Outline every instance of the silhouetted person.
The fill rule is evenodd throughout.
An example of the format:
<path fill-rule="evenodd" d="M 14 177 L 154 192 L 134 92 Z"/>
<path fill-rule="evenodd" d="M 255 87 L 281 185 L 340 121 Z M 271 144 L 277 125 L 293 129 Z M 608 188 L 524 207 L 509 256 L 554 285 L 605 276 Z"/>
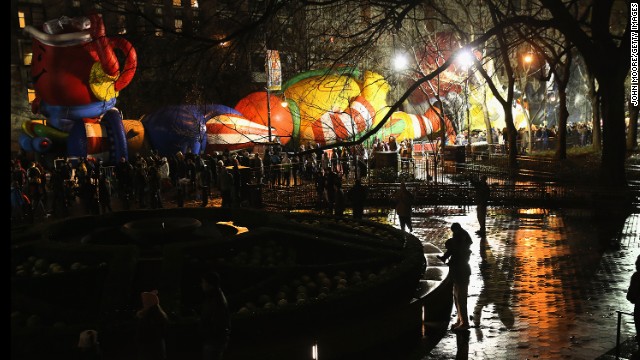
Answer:
<path fill-rule="evenodd" d="M 113 212 L 111 204 L 111 184 L 108 178 L 103 174 L 101 174 L 98 181 L 98 197 L 101 209 L 102 214 L 109 212 Z"/>
<path fill-rule="evenodd" d="M 218 177 L 219 176 L 218 182 L 222 200 L 221 207 L 226 208 L 231 208 L 233 201 L 233 194 L 234 178 L 230 171 L 222 164 L 222 160 L 220 160 Z"/>
<path fill-rule="evenodd" d="M 346 205 L 346 201 L 344 191 L 343 191 L 341 182 L 336 182 L 334 186 L 335 187 L 334 202 L 334 215 L 336 220 L 341 219 L 344 215 Z"/>
<path fill-rule="evenodd" d="M 480 228 L 476 233 L 481 236 L 486 235 L 486 219 L 487 207 L 490 196 L 490 188 L 488 184 L 486 175 L 481 175 L 478 180 L 471 180 L 472 184 L 475 189 L 475 197 L 477 216 Z"/>
<path fill-rule="evenodd" d="M 462 228 L 460 224 L 456 222 L 451 225 L 451 229 L 453 236 L 445 242 L 446 252 L 441 256 L 436 257 L 445 263 L 448 259 L 449 275 L 453 282 L 453 293 L 458 319 L 456 323 L 452 326 L 452 330 L 468 330 L 470 326 L 469 321 L 467 305 L 468 287 L 470 279 L 471 271 L 469 264 L 469 260 L 471 252 L 470 248 L 472 241 L 470 236 L 467 231 Z"/>
<path fill-rule="evenodd" d="M 628 301 L 634 304 L 634 320 L 636 332 L 636 340 L 640 346 L 640 255 L 638 255 L 635 264 L 636 271 L 632 275 L 626 297 Z"/>
<path fill-rule="evenodd" d="M 368 192 L 368 188 L 362 184 L 360 179 L 356 179 L 353 187 L 348 191 L 347 196 L 351 202 L 353 210 L 353 219 L 363 219 L 363 214 L 364 206 Z"/>
<path fill-rule="evenodd" d="M 148 188 L 150 207 L 152 209 L 163 208 L 161 189 L 162 186 L 160 173 L 154 164 L 148 168 Z"/>
<path fill-rule="evenodd" d="M 212 176 L 209 165 L 205 164 L 200 171 L 200 176 L 201 198 L 201 202 L 202 200 L 201 206 L 206 207 L 208 203 L 210 195 L 210 187 L 212 180 Z"/>
<path fill-rule="evenodd" d="M 167 315 L 161 307 L 159 303 L 159 299 L 157 295 L 157 289 L 150 292 L 141 292 L 141 299 L 143 308 L 136 313 L 137 323 L 137 332 L 136 337 L 138 352 L 138 359 L 143 360 L 162 360 L 166 359 L 166 344 L 165 340 L 169 321 Z"/>
<path fill-rule="evenodd" d="M 412 205 L 414 197 L 412 193 L 409 192 L 404 181 L 400 182 L 400 189 L 396 191 L 393 195 L 393 199 L 395 202 L 395 206 L 396 212 L 398 216 L 401 229 L 404 233 L 406 226 L 412 233 L 412 225 L 411 221 L 412 213 Z"/>
<path fill-rule="evenodd" d="M 65 217 L 69 215 L 69 211 L 66 199 L 65 188 L 65 181 L 61 172 L 58 168 L 52 173 L 50 182 L 51 181 L 53 197 L 52 210 L 55 217 L 61 218 Z"/>
<path fill-rule="evenodd" d="M 320 169 L 314 173 L 314 177 L 317 199 L 317 209 L 320 210 L 324 209 L 326 205 L 325 189 L 326 187 L 326 176 L 323 169 Z"/>
<path fill-rule="evenodd" d="M 98 339 L 98 335 L 97 331 L 93 330 L 85 330 L 80 333 L 77 348 L 78 350 L 76 359 L 81 360 L 99 360 L 103 358 L 102 353 Z"/>
<path fill-rule="evenodd" d="M 229 342 L 230 334 L 230 315 L 226 297 L 221 287 L 219 275 L 214 272 L 204 272 L 201 277 L 201 285 L 204 295 L 202 310 L 200 314 L 200 331 L 202 343 L 202 350 L 203 360 L 221 360 Z"/>
<path fill-rule="evenodd" d="M 115 167 L 115 175 L 117 184 L 117 188 L 118 196 L 121 200 L 123 204 L 124 210 L 129 210 L 132 198 L 133 186 L 133 179 L 134 169 L 132 164 L 122 155 L 118 163 Z"/>

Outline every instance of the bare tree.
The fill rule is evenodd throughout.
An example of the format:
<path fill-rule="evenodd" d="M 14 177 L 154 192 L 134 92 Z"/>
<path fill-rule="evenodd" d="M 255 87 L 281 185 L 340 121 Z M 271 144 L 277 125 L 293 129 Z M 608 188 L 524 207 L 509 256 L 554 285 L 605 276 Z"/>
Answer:
<path fill-rule="evenodd" d="M 422 13 L 425 21 L 434 21 L 453 29 L 470 48 L 480 49 L 486 58 L 476 63 L 478 72 L 504 108 L 508 137 L 510 166 L 516 169 L 516 131 L 511 113 L 514 97 L 514 78 L 513 57 L 516 48 L 545 29 L 557 29 L 577 49 L 597 81 L 602 99 L 603 145 L 601 168 L 603 184 L 626 186 L 624 167 L 625 155 L 625 100 L 624 83 L 629 71 L 629 24 L 623 21 L 624 26 L 609 26 L 611 18 L 616 15 L 627 20 L 625 2 L 621 0 L 574 3 L 557 0 L 541 0 L 530 2 L 531 8 L 525 15 L 510 2 L 485 1 L 482 5 L 490 13 L 491 23 L 481 32 L 472 32 L 467 24 L 469 19 L 459 15 L 465 7 L 471 7 L 475 2 L 460 0 L 458 6 L 442 6 L 436 2 L 395 1 L 387 0 L 358 2 L 341 0 L 296 1 L 261 1 L 262 8 L 252 8 L 250 2 L 240 1 L 231 10 L 211 12 L 204 18 L 202 28 L 208 28 L 209 32 L 197 32 L 188 36 L 165 24 L 159 24 L 149 15 L 138 14 L 155 30 L 162 29 L 168 37 L 175 36 L 175 50 L 158 57 L 153 64 L 147 64 L 149 69 L 161 69 L 172 85 L 156 91 L 160 94 L 182 93 L 193 83 L 202 84 L 203 101 L 229 101 L 240 93 L 231 83 L 238 84 L 242 68 L 236 64 L 252 62 L 252 57 L 258 50 L 255 39 L 264 39 L 263 47 L 285 45 L 274 33 L 281 29 L 299 26 L 305 53 L 292 58 L 299 68 L 324 66 L 353 65 L 375 67 L 382 63 L 389 50 L 389 38 L 404 28 L 415 14 Z M 453 63 L 450 58 L 426 76 L 418 76 L 390 108 L 385 119 L 354 143 L 360 143 L 377 132 L 395 110 L 426 82 L 436 78 Z M 496 86 L 491 80 L 495 75 L 481 70 L 491 60 L 506 85 Z M 132 0 L 124 11 L 115 3 L 113 11 L 135 12 L 137 8 Z M 219 37 L 203 36 L 211 33 L 211 29 L 221 29 Z M 233 73 L 237 74 L 224 83 L 224 73 Z M 518 33 L 513 29 L 525 26 L 529 31 Z M 310 22 L 313 26 L 305 26 L 304 21 Z M 305 20 L 295 22 L 292 18 Z"/>

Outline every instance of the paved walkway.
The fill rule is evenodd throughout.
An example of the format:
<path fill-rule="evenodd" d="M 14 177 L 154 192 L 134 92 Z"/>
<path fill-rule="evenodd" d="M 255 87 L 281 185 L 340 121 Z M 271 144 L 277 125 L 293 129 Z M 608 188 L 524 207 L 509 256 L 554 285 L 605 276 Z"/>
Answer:
<path fill-rule="evenodd" d="M 625 296 L 636 258 L 640 253 L 640 214 L 633 214 L 610 232 L 595 222 L 584 212 L 570 212 L 490 208 L 487 223 L 487 235 L 484 241 L 474 234 L 478 227 L 474 207 L 466 208 L 449 207 L 416 209 L 413 220 L 415 236 L 444 250 L 444 242 L 450 235 L 449 227 L 452 222 L 459 222 L 473 237 L 471 264 L 472 272 L 468 302 L 469 314 L 472 318 L 472 330 L 458 334 L 442 330 L 450 324 L 427 324 L 424 336 L 432 342 L 441 336 L 434 349 L 426 346 L 416 352 L 414 359 L 549 359 L 616 359 L 605 353 L 615 354 L 618 310 L 631 313 L 634 309 Z M 629 339 L 635 334 L 632 316 L 622 315 L 621 342 Z M 400 227 L 393 212 L 386 217 L 380 216 L 373 219 Z M 621 359 L 628 359 L 637 348 L 631 340 L 626 345 Z M 451 316 L 453 324 L 456 315 L 453 309 Z M 441 266 L 437 263 L 429 266 Z"/>
<path fill-rule="evenodd" d="M 632 312 L 633 308 L 625 296 L 636 258 L 640 253 L 640 214 L 634 214 L 618 224 L 616 229 L 608 230 L 584 212 L 526 210 L 514 208 L 489 208 L 486 240 L 482 241 L 474 232 L 478 228 L 474 207 L 419 207 L 413 216 L 414 233 L 425 245 L 432 244 L 444 250 L 444 242 L 450 235 L 449 227 L 452 222 L 459 222 L 473 237 L 472 272 L 468 306 L 473 326 L 469 332 L 456 333 L 446 330 L 449 324 L 425 324 L 425 345 L 415 351 L 410 360 L 443 359 L 489 359 L 494 360 L 537 359 L 553 360 L 557 359 L 602 360 L 615 359 L 617 311 Z M 369 212 L 369 219 L 400 227 L 393 211 Z M 633 317 L 623 314 L 621 328 L 621 341 L 629 340 L 633 335 Z M 626 341 L 620 360 L 631 358 L 631 353 L 637 350 L 632 341 Z M 200 206 L 198 201 L 185 201 L 185 207 Z M 80 203 L 75 205 L 73 215 L 81 213 Z M 219 200 L 209 201 L 209 206 L 220 206 Z M 114 208 L 119 209 L 118 200 L 114 198 Z M 164 202 L 169 207 L 175 207 L 168 199 Z M 431 263 L 427 266 L 442 266 L 442 263 Z"/>

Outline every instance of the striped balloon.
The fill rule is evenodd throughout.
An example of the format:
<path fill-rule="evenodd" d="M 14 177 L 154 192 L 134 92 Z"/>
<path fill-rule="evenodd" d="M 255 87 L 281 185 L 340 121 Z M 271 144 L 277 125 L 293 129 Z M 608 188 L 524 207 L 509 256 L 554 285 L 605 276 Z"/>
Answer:
<path fill-rule="evenodd" d="M 110 159 L 110 153 L 113 151 L 111 137 L 107 128 L 104 124 L 93 122 L 85 122 L 85 126 L 87 138 L 87 158 L 101 159 L 107 163 Z"/>
<path fill-rule="evenodd" d="M 417 140 L 429 140 L 437 136 L 441 131 L 444 123 L 445 132 L 447 135 L 447 140 L 453 143 L 455 140 L 455 131 L 451 122 L 446 116 L 441 120 L 437 114 L 433 107 L 426 110 L 425 115 L 411 114 L 399 111 L 393 113 L 386 124 L 380 130 L 375 136 L 386 141 L 389 136 L 394 136 L 398 142 L 406 139 Z"/>
<path fill-rule="evenodd" d="M 340 140 L 348 140 L 358 137 L 371 127 L 375 115 L 375 111 L 370 103 L 363 96 L 358 96 L 350 105 L 350 107 L 343 112 L 335 112 L 331 111 L 324 114 L 317 120 L 312 123 L 311 127 L 313 134 L 313 141 L 322 145 L 329 143 L 334 143 Z"/>
<path fill-rule="evenodd" d="M 253 122 L 246 118 L 235 114 L 224 114 L 213 117 L 206 122 L 206 127 L 207 143 L 205 152 L 210 154 L 214 151 L 221 151 L 225 149 L 234 150 L 249 148 L 255 145 L 255 143 L 268 143 L 269 127 Z M 277 135 L 277 131 L 272 128 L 272 139 Z"/>

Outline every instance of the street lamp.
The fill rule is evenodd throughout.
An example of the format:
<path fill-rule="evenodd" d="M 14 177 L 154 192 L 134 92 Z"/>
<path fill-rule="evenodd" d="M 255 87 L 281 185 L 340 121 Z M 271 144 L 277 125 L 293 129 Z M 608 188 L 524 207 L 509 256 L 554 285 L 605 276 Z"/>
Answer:
<path fill-rule="evenodd" d="M 408 64 L 408 61 L 406 56 L 402 53 L 396 53 L 393 60 L 393 67 L 396 72 L 400 72 L 406 69 Z"/>
<path fill-rule="evenodd" d="M 272 139 L 271 120 L 271 113 L 270 94 L 270 89 L 267 85 L 266 89 L 267 99 L 267 117 L 268 137 L 268 143 L 270 144 Z"/>
<path fill-rule="evenodd" d="M 470 76 L 470 70 L 474 63 L 474 56 L 470 49 L 464 47 L 458 54 L 456 60 L 459 65 L 467 74 L 465 81 L 465 86 L 464 90 L 465 94 L 465 105 L 467 125 L 467 132 L 468 142 L 470 145 L 470 114 L 468 94 L 468 84 Z"/>
<path fill-rule="evenodd" d="M 394 71 L 395 83 L 394 90 L 395 96 L 395 100 L 398 101 L 400 96 L 399 95 L 399 85 L 400 73 L 407 69 L 408 63 L 408 59 L 406 55 L 402 52 L 394 50 L 394 56 L 392 60 L 392 66 Z M 391 133 L 391 125 L 390 121 L 386 121 L 389 125 L 389 136 Z M 401 108 L 398 110 L 402 110 Z"/>
<path fill-rule="evenodd" d="M 534 56 L 530 50 L 522 58 L 524 71 L 524 83 L 523 87 L 521 91 L 521 104 L 523 116 L 527 123 L 526 123 L 528 135 L 526 140 L 527 142 L 527 151 L 531 153 L 532 147 L 532 140 L 533 136 L 532 131 L 532 123 L 530 118 L 526 111 L 524 102 L 528 83 L 528 77 L 531 66 L 534 60 Z"/>

